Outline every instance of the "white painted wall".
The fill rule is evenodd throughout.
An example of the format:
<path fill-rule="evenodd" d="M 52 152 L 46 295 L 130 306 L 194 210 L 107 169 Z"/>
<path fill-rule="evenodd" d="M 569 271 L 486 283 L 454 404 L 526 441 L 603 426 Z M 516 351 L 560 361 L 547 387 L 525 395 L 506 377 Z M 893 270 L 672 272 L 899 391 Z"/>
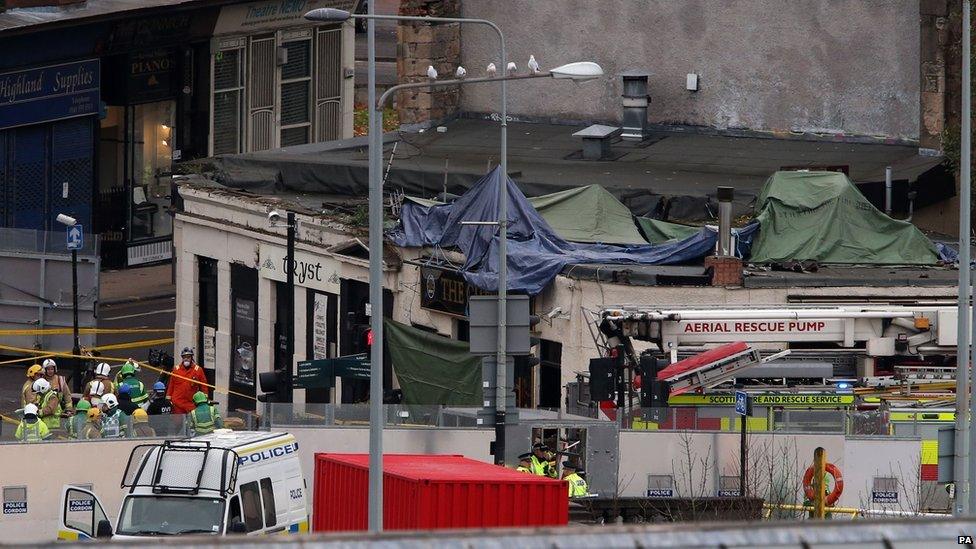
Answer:
<path fill-rule="evenodd" d="M 559 275 L 536 299 L 537 312 L 543 314 L 558 306 L 564 312 L 550 322 L 538 324 L 539 338 L 562 343 L 561 384 L 575 381 L 576 372 L 586 371 L 589 359 L 598 355 L 585 311 L 597 311 L 606 306 L 630 304 L 667 307 L 785 305 L 793 298 L 818 296 L 834 298 L 892 296 L 928 298 L 955 298 L 954 286 L 888 288 L 850 287 L 773 288 L 763 289 L 712 287 L 685 288 L 624 285 L 578 280 Z M 235 262 L 254 267 L 257 263 L 259 242 L 271 242 L 284 247 L 284 229 L 268 229 L 266 212 L 281 205 L 272 198 L 247 198 L 231 192 L 183 187 L 186 213 L 176 216 L 178 253 L 184 264 L 191 262 L 194 254 L 215 258 L 219 261 L 220 277 L 219 283 L 220 325 L 218 332 L 218 385 L 225 385 L 230 343 L 229 263 Z M 394 320 L 408 324 L 415 323 L 434 328 L 442 335 L 457 337 L 453 316 L 421 308 L 420 267 L 403 262 L 399 272 L 386 272 L 384 284 L 394 295 Z M 345 227 L 300 215 L 298 249 L 339 261 L 341 278 L 368 282 L 368 261 L 328 253 L 324 248 L 351 239 Z M 196 342 L 196 265 L 188 272 L 182 271 L 177 283 L 177 349 L 186 341 Z M 259 368 L 270 369 L 274 303 L 273 285 L 262 281 L 259 299 Z M 304 290 L 298 287 L 296 295 L 296 359 L 304 354 Z M 406 262 L 421 259 L 423 250 L 397 249 Z"/>

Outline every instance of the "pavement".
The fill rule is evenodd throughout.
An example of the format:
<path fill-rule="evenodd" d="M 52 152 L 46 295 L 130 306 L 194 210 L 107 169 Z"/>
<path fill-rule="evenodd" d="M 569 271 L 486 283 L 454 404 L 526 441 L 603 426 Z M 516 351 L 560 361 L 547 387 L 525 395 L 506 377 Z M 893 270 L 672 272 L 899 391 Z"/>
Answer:
<path fill-rule="evenodd" d="M 102 271 L 100 279 L 100 294 L 99 303 L 100 307 L 138 301 L 156 300 L 162 298 L 175 296 L 176 292 L 172 277 L 172 264 L 167 263 L 161 265 L 110 271 Z"/>

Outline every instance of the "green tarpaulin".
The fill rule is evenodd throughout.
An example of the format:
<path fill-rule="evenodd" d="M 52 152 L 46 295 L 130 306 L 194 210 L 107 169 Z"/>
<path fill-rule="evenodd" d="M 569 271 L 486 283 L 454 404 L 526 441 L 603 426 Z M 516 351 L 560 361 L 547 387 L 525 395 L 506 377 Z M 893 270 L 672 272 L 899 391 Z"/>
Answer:
<path fill-rule="evenodd" d="M 701 227 L 695 227 L 679 224 L 643 217 L 636 217 L 635 219 L 647 241 L 653 244 L 657 244 L 673 240 L 682 240 L 700 232 Z"/>
<path fill-rule="evenodd" d="M 530 202 L 559 236 L 571 242 L 621 244 L 647 244 L 638 231 L 629 209 L 604 188 L 599 185 L 590 185 L 555 193 L 529 198 Z"/>
<path fill-rule="evenodd" d="M 752 247 L 750 261 L 754 263 L 773 263 L 791 260 L 813 260 L 824 263 L 857 264 L 937 264 L 938 256 L 934 245 L 911 223 L 892 219 L 878 210 L 852 185 L 844 174 L 836 172 L 798 172 L 780 171 L 767 180 L 756 202 L 756 217 L 762 225 Z"/>
<path fill-rule="evenodd" d="M 403 395 L 403 403 L 410 405 L 431 405 L 478 406 L 482 404 L 481 371 L 481 359 L 468 353 L 468 343 L 454 340 L 387 319 L 384 323 L 386 343 L 391 361 Z"/>

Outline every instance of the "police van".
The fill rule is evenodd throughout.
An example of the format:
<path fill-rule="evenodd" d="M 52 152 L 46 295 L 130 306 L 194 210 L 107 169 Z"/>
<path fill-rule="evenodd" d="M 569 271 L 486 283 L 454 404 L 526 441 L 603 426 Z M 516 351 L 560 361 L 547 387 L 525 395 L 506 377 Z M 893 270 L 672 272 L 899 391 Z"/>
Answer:
<path fill-rule="evenodd" d="M 63 486 L 58 540 L 82 540 L 94 538 L 132 539 L 190 534 L 197 535 L 301 533 L 308 531 L 309 518 L 306 482 L 299 463 L 297 442 L 292 435 L 284 433 L 248 432 L 219 429 L 213 433 L 189 439 L 137 446 L 132 451 L 120 486 L 126 490 L 114 528 L 97 497 L 90 491 L 70 485 Z"/>

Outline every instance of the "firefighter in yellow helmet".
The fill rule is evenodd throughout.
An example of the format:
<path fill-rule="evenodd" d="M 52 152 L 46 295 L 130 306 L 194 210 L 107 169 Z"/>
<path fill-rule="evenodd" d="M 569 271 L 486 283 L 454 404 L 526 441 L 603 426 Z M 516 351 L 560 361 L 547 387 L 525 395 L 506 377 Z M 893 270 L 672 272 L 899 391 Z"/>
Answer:
<path fill-rule="evenodd" d="M 95 439 L 102 438 L 101 429 L 101 411 L 99 407 L 93 405 L 87 412 L 87 420 L 82 428 L 78 438 L 81 439 Z"/>
<path fill-rule="evenodd" d="M 149 418 L 146 411 L 140 408 L 136 408 L 133 413 L 132 418 L 132 426 L 131 437 L 138 438 L 156 437 L 155 431 L 149 424 Z"/>
<path fill-rule="evenodd" d="M 38 364 L 34 364 L 27 369 L 26 374 L 27 379 L 22 388 L 21 408 L 27 405 L 27 404 L 36 403 L 36 393 L 34 393 L 32 388 L 34 381 L 43 376 L 43 370 L 42 366 Z"/>

